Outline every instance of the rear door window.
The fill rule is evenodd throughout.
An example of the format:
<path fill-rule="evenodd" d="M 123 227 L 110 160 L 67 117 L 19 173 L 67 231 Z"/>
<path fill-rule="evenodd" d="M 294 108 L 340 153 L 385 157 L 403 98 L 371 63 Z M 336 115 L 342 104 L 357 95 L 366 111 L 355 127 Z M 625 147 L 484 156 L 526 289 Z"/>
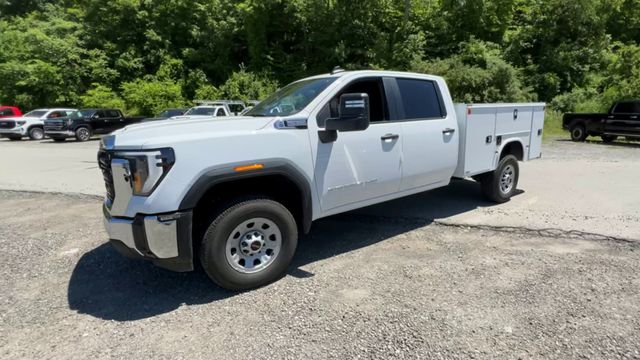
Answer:
<path fill-rule="evenodd" d="M 224 110 L 223 108 L 219 108 L 217 111 L 216 116 L 224 116 L 226 115 Z"/>
<path fill-rule="evenodd" d="M 640 103 L 638 102 L 620 102 L 616 107 L 614 111 L 614 113 L 619 114 L 627 114 L 640 113 Z"/>
<path fill-rule="evenodd" d="M 404 109 L 404 120 L 429 119 L 441 118 L 447 115 L 437 89 L 435 82 L 429 80 L 411 79 L 398 78 L 397 82 L 401 98 L 401 102 Z"/>

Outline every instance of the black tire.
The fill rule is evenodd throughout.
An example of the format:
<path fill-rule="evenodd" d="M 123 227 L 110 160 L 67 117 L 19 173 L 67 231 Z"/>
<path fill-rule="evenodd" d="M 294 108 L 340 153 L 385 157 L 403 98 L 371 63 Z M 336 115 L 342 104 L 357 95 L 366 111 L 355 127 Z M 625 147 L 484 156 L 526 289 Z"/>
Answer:
<path fill-rule="evenodd" d="M 585 126 L 582 124 L 575 124 L 570 128 L 571 136 L 572 141 L 577 142 L 584 142 L 586 139 L 588 135 Z"/>
<path fill-rule="evenodd" d="M 54 137 L 51 139 L 55 142 L 65 142 L 66 140 L 66 138 L 62 137 L 63 138 L 59 137 Z"/>
<path fill-rule="evenodd" d="M 212 216 L 213 220 L 210 223 L 203 237 L 199 252 L 201 265 L 212 281 L 224 288 L 231 290 L 244 290 L 259 287 L 270 283 L 283 276 L 293 257 L 297 246 L 298 234 L 296 223 L 294 218 L 287 208 L 275 201 L 262 196 L 253 196 L 233 200 Z M 250 273 L 242 272 L 236 269 L 227 258 L 227 242 L 238 238 L 240 242 L 246 235 L 242 234 L 232 239 L 232 232 L 241 233 L 235 230 L 244 223 L 257 218 L 267 219 L 273 223 L 281 234 L 280 247 L 273 259 L 267 266 L 256 272 Z"/>
<path fill-rule="evenodd" d="M 606 143 L 611 143 L 617 140 L 618 136 L 612 135 L 602 135 L 601 137 L 603 142 Z"/>
<path fill-rule="evenodd" d="M 508 155 L 501 160 L 496 170 L 490 173 L 485 174 L 481 183 L 481 189 L 484 196 L 489 200 L 498 203 L 504 203 L 510 200 L 516 191 L 519 178 L 519 165 L 516 157 L 512 155 Z M 504 186 L 503 179 L 504 176 L 511 178 L 511 186 L 509 187 Z M 506 178 L 505 181 L 509 182 Z M 511 175 L 508 174 L 510 171 Z"/>
<path fill-rule="evenodd" d="M 90 140 L 91 136 L 92 135 L 90 130 L 86 127 L 81 127 L 77 129 L 76 128 L 75 135 L 76 140 L 80 142 L 84 142 Z"/>
<path fill-rule="evenodd" d="M 44 133 L 44 129 L 39 127 L 34 127 L 30 129 L 29 130 L 28 135 L 31 140 L 40 140 L 44 139 L 45 134 Z"/>

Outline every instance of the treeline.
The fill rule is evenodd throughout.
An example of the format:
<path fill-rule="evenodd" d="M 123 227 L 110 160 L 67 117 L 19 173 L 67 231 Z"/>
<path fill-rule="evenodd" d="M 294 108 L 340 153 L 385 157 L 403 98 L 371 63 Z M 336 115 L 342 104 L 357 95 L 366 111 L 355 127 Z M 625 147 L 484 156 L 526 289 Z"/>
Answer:
<path fill-rule="evenodd" d="M 538 100 L 550 102 L 556 110 L 594 111 L 602 109 L 615 99 L 640 97 L 640 0 L 243 0 L 0 0 L 0 103 L 30 108 L 57 105 L 121 107 L 134 114 L 152 114 L 165 107 L 186 105 L 195 98 L 262 98 L 279 86 L 301 77 L 326 72 L 338 65 L 348 69 L 387 69 L 415 71 L 442 75 L 447 79 L 456 100 L 469 102 Z"/>

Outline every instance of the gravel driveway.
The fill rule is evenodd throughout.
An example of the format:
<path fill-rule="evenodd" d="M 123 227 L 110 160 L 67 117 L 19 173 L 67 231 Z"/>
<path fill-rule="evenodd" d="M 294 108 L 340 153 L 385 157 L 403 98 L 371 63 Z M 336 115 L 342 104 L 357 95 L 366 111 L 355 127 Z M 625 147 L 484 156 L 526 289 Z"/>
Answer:
<path fill-rule="evenodd" d="M 264 288 L 242 293 L 223 291 L 208 281 L 202 271 L 182 275 L 120 257 L 105 241 L 98 196 L 0 191 L 0 359 L 45 358 L 59 359 L 114 358 L 256 359 L 345 358 L 526 358 L 640 358 L 640 242 L 638 216 L 640 194 L 627 179 L 640 171 L 640 149 L 634 146 L 609 147 L 558 142 L 545 148 L 545 160 L 524 165 L 522 188 L 525 192 L 506 205 L 490 206 L 475 196 L 475 184 L 461 181 L 445 189 L 319 221 L 301 242 L 295 261 L 284 279 Z M 582 198 L 557 199 L 551 208 L 539 205 L 553 200 L 538 181 L 548 180 L 550 174 L 538 172 L 553 167 L 578 169 L 591 180 L 575 180 L 572 186 Z M 609 182 L 620 186 L 604 189 L 588 198 L 589 187 Z M 608 164 L 618 170 L 614 174 L 604 170 Z M 2 166 L 0 185 L 6 172 Z"/>

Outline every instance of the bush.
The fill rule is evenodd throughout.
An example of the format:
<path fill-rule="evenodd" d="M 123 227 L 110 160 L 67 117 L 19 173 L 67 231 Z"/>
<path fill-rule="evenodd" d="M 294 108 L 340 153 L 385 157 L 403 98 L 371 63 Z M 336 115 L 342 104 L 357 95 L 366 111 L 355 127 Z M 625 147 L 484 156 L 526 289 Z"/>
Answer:
<path fill-rule="evenodd" d="M 87 93 L 81 97 L 82 106 L 86 108 L 98 108 L 102 107 L 122 109 L 124 110 L 125 106 L 124 100 L 116 93 L 112 90 L 104 85 L 96 84 L 92 84 L 93 88 L 87 91 Z"/>
<path fill-rule="evenodd" d="M 449 58 L 441 60 L 427 61 L 418 60 L 413 62 L 410 67 L 412 71 L 443 76 L 446 80 L 453 98 L 458 102 L 474 103 L 491 102 L 517 102 L 534 100 L 535 97 L 530 88 L 525 86 L 520 71 L 505 61 L 501 56 L 499 47 L 494 44 L 473 40 L 461 45 L 460 54 L 454 55 Z"/>
<path fill-rule="evenodd" d="M 245 101 L 250 100 L 261 100 L 270 95 L 278 89 L 278 83 L 264 74 L 259 74 L 246 71 L 242 68 L 239 72 L 234 72 L 228 80 L 218 88 L 218 96 L 225 99 L 237 99 Z"/>
<path fill-rule="evenodd" d="M 123 96 L 129 114 L 151 116 L 158 113 L 167 108 L 178 107 L 183 107 L 187 103 L 182 95 L 182 89 L 180 85 L 171 80 L 139 79 L 122 84 Z"/>

